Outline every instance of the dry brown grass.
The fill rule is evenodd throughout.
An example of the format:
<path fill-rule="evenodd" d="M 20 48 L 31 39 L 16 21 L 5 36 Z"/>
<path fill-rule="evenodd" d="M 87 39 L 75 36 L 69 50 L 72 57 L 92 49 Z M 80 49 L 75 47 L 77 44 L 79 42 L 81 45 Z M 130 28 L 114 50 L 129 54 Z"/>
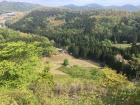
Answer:
<path fill-rule="evenodd" d="M 11 22 L 14 23 L 18 21 L 23 18 L 26 14 L 27 13 L 20 12 L 16 12 L 15 16 L 11 17 Z"/>
<path fill-rule="evenodd" d="M 64 20 L 60 19 L 55 19 L 55 17 L 51 17 L 50 19 L 49 17 L 49 21 L 51 25 L 55 26 L 59 26 L 64 24 L 66 22 Z"/>

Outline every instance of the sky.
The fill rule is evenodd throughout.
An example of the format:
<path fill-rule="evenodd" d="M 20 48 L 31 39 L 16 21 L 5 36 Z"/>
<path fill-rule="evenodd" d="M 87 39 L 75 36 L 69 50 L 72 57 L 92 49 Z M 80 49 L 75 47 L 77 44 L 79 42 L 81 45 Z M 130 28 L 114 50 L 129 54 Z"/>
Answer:
<path fill-rule="evenodd" d="M 127 4 L 136 5 L 140 5 L 140 0 L 8 0 L 6 1 L 11 1 L 24 2 L 28 2 L 32 3 L 45 5 L 48 6 L 57 6 L 70 4 L 83 5 L 94 3 L 96 3 L 102 5 L 108 6 L 109 5 L 123 5 Z M 5 0 L 0 0 L 0 1 L 4 1 Z"/>

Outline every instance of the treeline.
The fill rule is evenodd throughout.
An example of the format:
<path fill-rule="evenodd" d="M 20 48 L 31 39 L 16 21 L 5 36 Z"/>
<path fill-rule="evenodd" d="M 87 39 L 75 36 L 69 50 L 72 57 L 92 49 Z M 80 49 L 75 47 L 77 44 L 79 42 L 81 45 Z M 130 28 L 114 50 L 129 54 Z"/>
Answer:
<path fill-rule="evenodd" d="M 59 47 L 67 49 L 72 54 L 77 57 L 80 57 L 94 59 L 101 61 L 113 68 L 117 69 L 117 71 L 127 75 L 130 79 L 135 78 L 136 74 L 139 69 L 139 64 L 138 62 L 132 59 L 133 57 L 139 55 L 134 51 L 139 51 L 138 47 L 133 46 L 140 42 L 140 20 L 139 13 L 128 12 L 124 11 L 102 10 L 84 11 L 74 11 L 59 9 L 51 9 L 49 10 L 39 10 L 31 12 L 31 13 L 22 19 L 15 23 L 11 25 L 7 23 L 7 26 L 16 30 L 18 30 L 29 33 L 34 33 L 46 36 L 51 40 L 54 41 L 56 46 Z M 117 43 L 121 43 L 121 44 L 125 43 L 133 45 L 131 50 L 125 49 L 121 49 L 113 47 L 112 45 Z M 125 62 L 119 61 L 116 57 L 119 53 Z M 58 19 L 60 23 L 62 24 L 58 24 Z M 134 47 L 135 50 L 133 50 Z"/>

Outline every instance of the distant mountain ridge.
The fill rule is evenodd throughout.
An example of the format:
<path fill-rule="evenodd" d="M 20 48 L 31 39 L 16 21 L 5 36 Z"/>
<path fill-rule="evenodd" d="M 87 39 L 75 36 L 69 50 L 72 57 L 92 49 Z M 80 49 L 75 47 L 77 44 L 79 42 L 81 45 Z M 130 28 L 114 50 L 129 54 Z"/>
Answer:
<path fill-rule="evenodd" d="M 0 13 L 9 12 L 21 11 L 20 12 L 28 11 L 41 7 L 41 5 L 28 3 L 22 2 L 15 2 L 3 1 L 1 2 L 0 3 Z"/>
<path fill-rule="evenodd" d="M 40 8 L 44 7 L 46 7 L 38 4 L 27 3 L 25 2 L 19 2 L 21 1 L 17 2 L 3 1 L 1 2 L 0 3 L 0 13 L 11 12 L 19 11 L 20 12 L 30 11 L 36 9 Z M 75 10 L 88 9 L 86 10 L 92 9 L 90 10 L 95 9 L 114 9 L 119 10 L 134 11 L 138 11 L 140 10 L 140 6 L 136 6 L 129 4 L 128 4 L 121 6 L 114 6 L 116 5 L 112 6 L 105 6 L 93 3 L 94 4 L 88 4 L 83 6 L 79 6 L 74 4 L 65 5 L 60 7 L 60 6 L 57 8 L 66 8 Z M 49 6 L 50 5 L 46 6 L 49 7 Z"/>
<path fill-rule="evenodd" d="M 112 9 L 123 10 L 132 11 L 136 11 L 140 10 L 140 6 L 136 6 L 129 4 L 124 5 L 120 6 L 114 6 L 116 5 L 112 6 L 105 6 L 97 4 L 90 4 L 82 6 L 79 6 L 72 4 L 68 5 L 63 6 L 63 7 L 71 9 Z"/>

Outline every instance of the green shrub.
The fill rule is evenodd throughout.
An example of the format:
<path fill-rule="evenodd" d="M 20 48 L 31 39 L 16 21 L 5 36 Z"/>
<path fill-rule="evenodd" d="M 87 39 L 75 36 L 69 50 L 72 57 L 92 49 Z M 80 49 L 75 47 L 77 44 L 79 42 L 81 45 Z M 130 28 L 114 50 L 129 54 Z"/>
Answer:
<path fill-rule="evenodd" d="M 69 64 L 69 63 L 68 59 L 64 59 L 63 65 L 66 66 L 70 65 Z"/>

